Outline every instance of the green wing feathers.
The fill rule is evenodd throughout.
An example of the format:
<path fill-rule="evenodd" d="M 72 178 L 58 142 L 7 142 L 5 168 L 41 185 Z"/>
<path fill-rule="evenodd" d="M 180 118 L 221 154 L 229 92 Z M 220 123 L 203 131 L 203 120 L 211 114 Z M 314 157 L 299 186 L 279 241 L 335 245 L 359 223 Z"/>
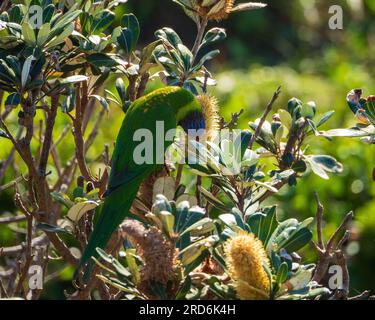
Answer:
<path fill-rule="evenodd" d="M 98 256 L 96 249 L 97 247 L 104 249 L 106 245 L 109 241 L 113 233 L 129 213 L 130 208 L 138 190 L 141 181 L 128 185 L 122 186 L 112 193 L 106 198 L 101 210 L 101 214 L 88 243 L 82 256 L 79 269 L 87 265 L 84 269 L 84 280 L 86 283 L 94 265 L 94 261 L 90 258 Z"/>

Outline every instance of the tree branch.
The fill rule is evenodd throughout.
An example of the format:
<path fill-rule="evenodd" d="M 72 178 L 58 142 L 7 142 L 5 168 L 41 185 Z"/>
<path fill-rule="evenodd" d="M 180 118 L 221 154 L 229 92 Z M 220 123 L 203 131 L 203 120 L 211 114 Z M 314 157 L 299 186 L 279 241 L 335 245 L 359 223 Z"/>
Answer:
<path fill-rule="evenodd" d="M 277 100 L 281 93 L 281 86 L 279 86 L 276 91 L 275 91 L 271 100 L 268 104 L 259 122 L 255 132 L 252 136 L 250 141 L 249 144 L 249 149 L 252 149 L 253 145 L 260 133 L 263 125 L 269 113 L 270 113 L 275 102 Z"/>

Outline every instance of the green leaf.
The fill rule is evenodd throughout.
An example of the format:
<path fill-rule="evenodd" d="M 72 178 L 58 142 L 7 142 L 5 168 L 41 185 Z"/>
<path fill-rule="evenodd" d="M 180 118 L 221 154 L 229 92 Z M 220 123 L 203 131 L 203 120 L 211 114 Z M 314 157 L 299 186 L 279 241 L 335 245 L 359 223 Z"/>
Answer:
<path fill-rule="evenodd" d="M 9 16 L 9 21 L 19 24 L 22 22 L 24 16 L 23 11 L 22 9 L 23 5 L 15 5 L 10 9 Z"/>
<path fill-rule="evenodd" d="M 266 250 L 269 254 L 273 249 L 276 253 L 283 249 L 290 253 L 294 252 L 300 249 L 306 245 L 312 238 L 312 233 L 307 227 L 314 220 L 311 218 L 300 223 L 295 219 L 289 219 L 279 224 L 272 235 L 268 244 L 267 245 Z"/>
<path fill-rule="evenodd" d="M 290 129 L 292 125 L 292 121 L 293 121 L 291 116 L 290 113 L 285 110 L 281 109 L 279 109 L 278 111 L 279 117 L 280 115 L 281 122 L 288 130 Z"/>
<path fill-rule="evenodd" d="M 190 290 L 192 284 L 191 277 L 188 275 L 187 275 L 184 280 L 184 281 L 176 295 L 175 300 L 186 300 L 186 296 Z"/>
<path fill-rule="evenodd" d="M 1 129 L 0 130 L 0 137 L 4 138 L 9 139 L 8 135 Z"/>
<path fill-rule="evenodd" d="M 50 23 L 55 10 L 55 6 L 52 4 L 51 4 L 47 6 L 43 9 L 43 23 Z"/>
<path fill-rule="evenodd" d="M 111 11 L 107 9 L 106 9 L 102 11 L 95 15 L 91 24 L 91 34 L 99 34 L 105 30 L 112 24 L 115 19 L 115 14 Z"/>
<path fill-rule="evenodd" d="M 5 107 L 9 107 L 14 108 L 18 106 L 20 104 L 21 100 L 21 96 L 17 93 L 13 93 L 9 95 L 5 101 Z"/>
<path fill-rule="evenodd" d="M 200 50 L 205 47 L 209 45 L 211 45 L 226 38 L 226 33 L 225 29 L 221 28 L 212 28 L 206 33 L 203 39 L 202 43 L 200 47 Z"/>
<path fill-rule="evenodd" d="M 90 97 L 92 97 L 96 99 L 101 104 L 103 108 L 107 111 L 109 110 L 109 105 L 105 98 L 101 96 L 97 95 L 90 95 Z"/>
<path fill-rule="evenodd" d="M 176 182 L 175 182 L 174 178 L 168 176 L 166 177 L 161 177 L 156 180 L 153 186 L 153 203 L 155 200 L 157 195 L 161 194 L 165 196 L 168 200 L 173 200 L 175 192 L 175 186 Z"/>
<path fill-rule="evenodd" d="M 318 122 L 316 126 L 319 128 L 321 126 L 329 120 L 333 115 L 335 111 L 328 111 L 328 112 L 324 114 L 320 120 Z"/>
<path fill-rule="evenodd" d="M 340 163 L 334 158 L 330 156 L 324 155 L 315 155 L 311 156 L 306 156 L 305 158 L 310 165 L 311 168 L 313 172 L 324 179 L 329 179 L 329 177 L 326 172 L 337 173 L 341 173 L 343 170 L 343 165 Z"/>
<path fill-rule="evenodd" d="M 140 33 L 140 26 L 138 20 L 134 14 L 124 14 L 121 20 L 121 27 L 126 28 L 131 31 L 132 35 L 132 36 L 131 48 L 133 52 L 136 48 Z"/>
<path fill-rule="evenodd" d="M 211 232 L 215 229 L 215 225 L 212 219 L 206 217 L 206 218 L 203 219 L 195 223 L 183 231 L 180 236 L 182 236 L 187 233 L 189 233 L 193 236 L 200 236 L 207 233 Z"/>
<path fill-rule="evenodd" d="M 283 262 L 279 267 L 277 271 L 276 282 L 277 283 L 279 287 L 287 280 L 288 270 L 289 272 L 288 264 L 285 262 Z"/>
<path fill-rule="evenodd" d="M 207 61 L 211 60 L 220 54 L 220 50 L 213 50 L 204 55 L 196 65 L 194 66 L 193 71 L 197 71 L 201 69 L 201 68 Z"/>
<path fill-rule="evenodd" d="M 260 239 L 265 247 L 267 246 L 269 241 L 271 237 L 278 225 L 276 210 L 276 206 L 272 206 L 274 207 L 265 208 L 263 213 L 256 213 L 252 215 L 248 218 L 248 223 L 252 232 Z"/>
<path fill-rule="evenodd" d="M 300 112 L 301 116 L 308 119 L 312 119 L 315 115 L 316 109 L 316 105 L 314 102 L 310 102 L 306 104 L 302 104 Z"/>
<path fill-rule="evenodd" d="M 81 14 L 81 10 L 74 10 L 70 9 L 68 12 L 61 16 L 55 21 L 52 18 L 51 23 L 52 28 L 51 33 L 54 37 L 57 34 L 61 33 L 62 30 L 66 28 L 66 26 L 72 22 Z"/>
<path fill-rule="evenodd" d="M 4 60 L 0 59 L 0 80 L 7 84 L 11 84 L 15 82 L 16 78 L 16 75 L 14 70 L 10 68 L 6 62 Z"/>
<path fill-rule="evenodd" d="M 81 82 L 89 80 L 88 79 L 88 77 L 83 75 L 73 75 L 75 76 L 70 76 L 66 78 L 60 79 L 58 80 L 60 84 L 68 84 Z"/>
<path fill-rule="evenodd" d="M 324 136 L 331 137 L 363 137 L 368 136 L 368 133 L 360 129 L 361 128 L 353 127 L 355 128 L 345 129 L 335 129 L 323 132 Z"/>
<path fill-rule="evenodd" d="M 204 187 L 199 186 L 199 190 L 204 196 L 209 203 L 210 203 L 216 208 L 223 211 L 229 211 L 230 209 L 230 208 L 217 198 L 210 192 L 203 188 Z"/>
<path fill-rule="evenodd" d="M 173 47 L 177 50 L 178 44 L 183 44 L 180 38 L 176 32 L 173 29 L 165 27 L 165 28 L 159 30 L 155 32 L 155 36 L 159 39 L 162 39 L 166 41 Z"/>
<path fill-rule="evenodd" d="M 139 73 L 142 74 L 143 74 L 149 70 L 149 69 L 153 64 L 151 61 L 153 52 L 158 45 L 160 45 L 161 41 L 159 40 L 157 40 L 147 45 L 142 51 L 140 64 L 140 69 Z"/>
<path fill-rule="evenodd" d="M 83 201 L 85 202 L 80 202 L 76 204 L 70 208 L 67 214 L 67 216 L 71 221 L 78 222 L 85 213 L 89 211 L 94 210 L 99 205 L 96 202 L 92 201 Z"/>
<path fill-rule="evenodd" d="M 177 205 L 176 214 L 175 232 L 178 233 L 182 233 L 183 231 L 202 219 L 204 218 L 205 214 L 204 210 L 198 207 L 194 207 L 190 209 L 189 208 L 189 202 L 187 201 L 182 201 Z"/>
<path fill-rule="evenodd" d="M 219 240 L 218 236 L 210 236 L 208 237 L 197 241 L 192 244 L 181 251 L 180 250 L 179 256 L 181 257 L 181 261 L 183 265 L 187 266 L 191 264 L 198 259 L 205 252 L 210 248 L 214 246 L 218 241 Z"/>
<path fill-rule="evenodd" d="M 116 89 L 120 98 L 120 101 L 123 103 L 125 103 L 126 99 L 125 85 L 123 79 L 121 78 L 117 78 L 116 83 L 115 82 Z"/>
<path fill-rule="evenodd" d="M 291 230 L 296 230 L 299 223 L 296 219 L 292 218 L 284 221 L 280 223 L 279 224 L 272 234 L 266 246 L 266 250 L 269 255 L 272 250 L 279 252 L 277 251 L 281 249 L 278 245 L 281 240 L 286 238 L 289 237 L 289 232 L 293 231 Z"/>
<path fill-rule="evenodd" d="M 70 234 L 66 229 L 53 225 L 45 223 L 37 223 L 36 226 L 37 229 L 42 230 L 46 232 L 55 233 L 63 233 Z"/>
<path fill-rule="evenodd" d="M 63 205 L 68 208 L 72 207 L 74 204 L 75 203 L 71 201 L 67 195 L 59 193 L 60 192 L 52 192 L 51 195 L 54 201 L 55 201 Z"/>
<path fill-rule="evenodd" d="M 23 37 L 27 45 L 32 46 L 34 46 L 36 43 L 36 39 L 34 31 L 30 24 L 26 21 L 22 24 L 22 31 Z"/>
<path fill-rule="evenodd" d="M 38 33 L 37 44 L 37 45 L 41 47 L 46 42 L 50 35 L 50 24 L 48 23 L 42 25 Z"/>
<path fill-rule="evenodd" d="M 187 72 L 190 69 L 193 58 L 193 54 L 191 52 L 187 47 L 182 44 L 178 44 L 178 48 L 177 49 L 179 53 L 184 66 L 184 70 Z"/>
<path fill-rule="evenodd" d="M 128 54 L 132 52 L 132 48 L 133 38 L 132 32 L 128 29 L 127 28 L 123 28 L 120 33 L 116 40 L 119 46 Z"/>
<path fill-rule="evenodd" d="M 172 237 L 174 234 L 174 230 L 175 216 L 171 213 L 167 211 L 162 211 L 157 215 L 160 220 L 161 220 L 165 233 L 170 237 Z"/>
<path fill-rule="evenodd" d="M 63 28 L 65 29 L 55 37 L 50 40 L 46 45 L 47 48 L 51 48 L 60 44 L 61 43 L 68 37 L 73 33 L 74 29 L 74 23 L 70 23 L 67 27 Z M 51 38 L 51 34 L 50 37 L 48 38 Z M 52 30 L 51 33 L 52 35 Z"/>
<path fill-rule="evenodd" d="M 293 162 L 292 169 L 296 172 L 303 173 L 307 170 L 307 166 L 305 161 L 304 160 L 300 160 L 298 161 L 294 163 Z"/>
<path fill-rule="evenodd" d="M 299 229 L 292 233 L 288 239 L 283 242 L 279 244 L 281 248 L 283 248 L 288 252 L 290 253 L 295 252 L 302 248 L 309 243 L 312 238 L 312 233 L 308 228 L 304 227 Z"/>
<path fill-rule="evenodd" d="M 92 65 L 96 67 L 113 67 L 117 65 L 118 65 L 118 63 L 108 55 L 103 53 L 95 53 L 87 57 L 87 61 Z"/>
<path fill-rule="evenodd" d="M 23 66 L 21 76 L 21 84 L 23 88 L 25 87 L 27 82 L 28 82 L 29 75 L 31 67 L 32 61 L 36 59 L 35 58 L 34 56 L 30 56 L 28 57 L 27 57 Z"/>

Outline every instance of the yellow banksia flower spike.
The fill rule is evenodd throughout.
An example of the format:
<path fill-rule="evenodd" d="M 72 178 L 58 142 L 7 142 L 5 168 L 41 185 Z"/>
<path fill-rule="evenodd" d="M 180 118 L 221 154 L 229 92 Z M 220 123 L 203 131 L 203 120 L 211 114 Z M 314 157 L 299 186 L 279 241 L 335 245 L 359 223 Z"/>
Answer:
<path fill-rule="evenodd" d="M 264 300 L 269 299 L 270 291 L 270 280 L 263 266 L 263 262 L 269 265 L 269 261 L 265 250 L 261 241 L 254 236 L 255 235 L 244 231 L 234 237 L 226 241 L 224 248 L 227 267 L 228 265 L 229 274 L 234 284 L 238 297 L 242 300 Z"/>
<path fill-rule="evenodd" d="M 215 97 L 208 94 L 202 94 L 197 97 L 197 101 L 198 100 L 202 107 L 204 117 L 206 125 L 206 131 L 207 135 L 206 137 L 207 141 L 214 141 L 214 140 L 220 129 L 220 125 L 219 108 L 217 99 Z"/>

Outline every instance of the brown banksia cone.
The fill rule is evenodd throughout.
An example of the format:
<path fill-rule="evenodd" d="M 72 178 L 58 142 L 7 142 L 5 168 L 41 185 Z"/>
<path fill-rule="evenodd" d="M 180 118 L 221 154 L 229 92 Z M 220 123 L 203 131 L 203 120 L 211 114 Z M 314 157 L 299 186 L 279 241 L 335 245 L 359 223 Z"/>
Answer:
<path fill-rule="evenodd" d="M 219 21 L 227 18 L 230 13 L 238 11 L 242 11 L 262 8 L 266 6 L 265 4 L 261 3 L 250 2 L 246 3 L 241 3 L 235 6 L 235 0 L 195 0 L 195 9 L 199 16 L 205 19 L 210 20 L 214 20 Z"/>
<path fill-rule="evenodd" d="M 166 289 L 169 300 L 174 297 L 179 287 L 181 267 L 178 257 L 178 252 L 173 242 L 166 240 L 161 232 L 158 228 L 154 227 L 147 229 L 139 222 L 134 220 L 127 220 L 121 227 L 124 236 L 128 237 L 139 246 L 138 248 L 140 256 L 144 262 L 141 272 L 141 279 L 138 285 L 139 289 L 150 297 L 154 298 L 151 288 L 154 284 L 162 284 Z"/>

